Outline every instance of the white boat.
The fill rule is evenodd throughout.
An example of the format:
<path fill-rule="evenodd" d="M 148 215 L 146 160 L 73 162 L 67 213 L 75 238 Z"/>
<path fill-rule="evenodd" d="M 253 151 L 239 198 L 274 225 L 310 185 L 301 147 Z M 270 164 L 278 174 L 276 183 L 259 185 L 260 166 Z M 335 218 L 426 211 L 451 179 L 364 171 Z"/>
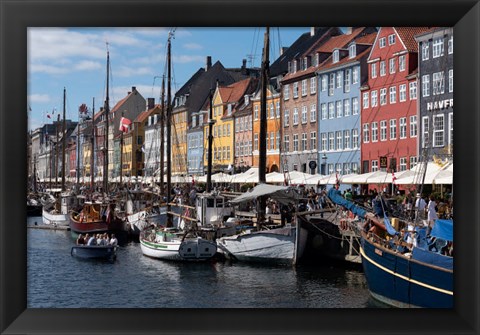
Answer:
<path fill-rule="evenodd" d="M 198 236 L 186 234 L 180 231 L 176 228 L 147 228 L 140 233 L 140 242 L 142 253 L 146 256 L 158 259 L 177 261 L 202 261 L 210 259 L 214 256 L 217 251 L 217 244 L 213 241 L 209 241 Z"/>
<path fill-rule="evenodd" d="M 74 194 L 69 192 L 65 192 L 59 195 L 59 199 L 57 199 L 53 202 L 45 203 L 42 210 L 42 219 L 44 224 L 48 225 L 65 226 L 69 226 L 69 212 L 77 207 L 82 206 L 85 198 L 78 197 Z"/>

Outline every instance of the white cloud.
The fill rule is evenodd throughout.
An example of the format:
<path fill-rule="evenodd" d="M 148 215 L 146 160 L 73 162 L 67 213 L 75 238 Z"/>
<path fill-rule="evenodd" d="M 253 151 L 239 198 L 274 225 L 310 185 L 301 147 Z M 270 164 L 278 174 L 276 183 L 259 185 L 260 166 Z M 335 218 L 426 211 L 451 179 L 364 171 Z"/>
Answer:
<path fill-rule="evenodd" d="M 176 55 L 178 56 L 173 55 L 173 61 L 179 63 L 187 63 L 198 62 L 202 62 L 206 59 L 205 58 L 204 56 L 196 55 Z"/>
<path fill-rule="evenodd" d="M 149 67 L 133 67 L 121 66 L 116 69 L 112 70 L 113 74 L 112 72 L 113 77 L 117 76 L 120 77 L 130 77 L 140 75 L 152 74 L 153 76 L 154 71 Z"/>
<path fill-rule="evenodd" d="M 28 101 L 31 103 L 46 103 L 50 102 L 51 99 L 49 95 L 47 94 L 33 94 L 28 97 Z"/>
<path fill-rule="evenodd" d="M 30 68 L 29 66 L 29 70 L 33 73 L 43 73 L 55 75 L 64 74 L 68 73 L 69 71 L 66 67 L 62 66 L 58 66 L 39 64 L 31 64 Z"/>
<path fill-rule="evenodd" d="M 200 45 L 196 43 L 187 43 L 182 46 L 186 49 L 193 50 L 199 50 L 203 49 L 203 46 Z"/>
<path fill-rule="evenodd" d="M 78 71 L 93 70 L 101 69 L 104 66 L 98 62 L 90 61 L 84 60 L 86 61 L 81 61 L 74 66 L 74 70 Z"/>

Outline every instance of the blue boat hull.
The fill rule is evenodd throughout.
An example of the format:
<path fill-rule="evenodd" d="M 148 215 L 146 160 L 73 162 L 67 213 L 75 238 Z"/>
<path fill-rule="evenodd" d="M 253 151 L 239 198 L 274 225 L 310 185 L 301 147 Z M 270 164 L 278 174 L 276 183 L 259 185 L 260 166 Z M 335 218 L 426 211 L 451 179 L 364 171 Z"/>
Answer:
<path fill-rule="evenodd" d="M 363 267 L 370 292 L 374 298 L 390 305 L 398 307 L 453 308 L 453 271 L 417 261 L 411 259 L 375 244 L 362 235 L 361 251 Z"/>
<path fill-rule="evenodd" d="M 71 250 L 71 255 L 78 258 L 87 259 L 101 259 L 113 261 L 116 257 L 116 246 L 92 246 L 80 245 L 78 246 L 73 246 Z"/>

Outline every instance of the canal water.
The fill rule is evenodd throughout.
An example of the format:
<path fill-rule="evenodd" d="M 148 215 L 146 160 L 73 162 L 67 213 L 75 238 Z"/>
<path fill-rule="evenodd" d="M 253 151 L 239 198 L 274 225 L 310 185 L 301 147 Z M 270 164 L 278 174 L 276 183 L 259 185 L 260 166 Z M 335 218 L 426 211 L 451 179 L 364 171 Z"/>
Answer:
<path fill-rule="evenodd" d="M 370 297 L 365 279 L 360 267 L 347 266 L 336 263 L 328 263 L 317 260 L 296 267 L 223 262 L 195 263 L 176 263 L 157 260 L 143 256 L 139 243 L 131 243 L 117 250 L 117 259 L 114 263 L 80 260 L 71 256 L 70 251 L 74 244 L 69 231 L 59 230 L 27 229 L 27 308 L 34 308 L 360 308 L 379 307 Z M 27 225 L 41 224 L 41 217 L 32 217 L 28 219 Z"/>

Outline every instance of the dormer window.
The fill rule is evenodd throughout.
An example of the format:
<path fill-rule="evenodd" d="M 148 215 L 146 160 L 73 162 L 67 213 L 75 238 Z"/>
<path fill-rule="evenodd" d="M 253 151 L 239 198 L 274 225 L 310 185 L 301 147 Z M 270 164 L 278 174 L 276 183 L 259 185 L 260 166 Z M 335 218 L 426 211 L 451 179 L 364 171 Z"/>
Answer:
<path fill-rule="evenodd" d="M 382 48 L 386 46 L 386 41 L 385 37 L 381 38 L 380 37 L 379 43 L 379 47 Z"/>
<path fill-rule="evenodd" d="M 244 97 L 245 105 L 248 105 L 249 103 L 249 95 L 245 95 Z"/>
<path fill-rule="evenodd" d="M 232 104 L 228 104 L 227 107 L 227 114 L 230 115 L 232 114 Z"/>
<path fill-rule="evenodd" d="M 307 57 L 304 57 L 303 61 L 303 65 L 302 69 L 305 70 L 307 69 L 308 65 Z"/>
<path fill-rule="evenodd" d="M 333 53 L 333 63 L 337 63 L 339 60 L 339 50 L 337 49 L 338 50 L 334 50 Z"/>
<path fill-rule="evenodd" d="M 318 66 L 319 64 L 319 56 L 318 52 L 315 56 L 315 66 Z"/>
<path fill-rule="evenodd" d="M 194 115 L 192 117 L 192 128 L 195 128 L 196 126 L 197 117 L 198 116 Z"/>
<path fill-rule="evenodd" d="M 349 46 L 349 58 L 353 58 L 356 57 L 356 44 L 354 43 Z"/>
<path fill-rule="evenodd" d="M 395 44 L 395 34 L 392 34 L 388 36 L 388 44 L 391 45 Z"/>
<path fill-rule="evenodd" d="M 297 71 L 297 60 L 294 60 L 293 63 L 293 73 L 296 73 Z"/>

